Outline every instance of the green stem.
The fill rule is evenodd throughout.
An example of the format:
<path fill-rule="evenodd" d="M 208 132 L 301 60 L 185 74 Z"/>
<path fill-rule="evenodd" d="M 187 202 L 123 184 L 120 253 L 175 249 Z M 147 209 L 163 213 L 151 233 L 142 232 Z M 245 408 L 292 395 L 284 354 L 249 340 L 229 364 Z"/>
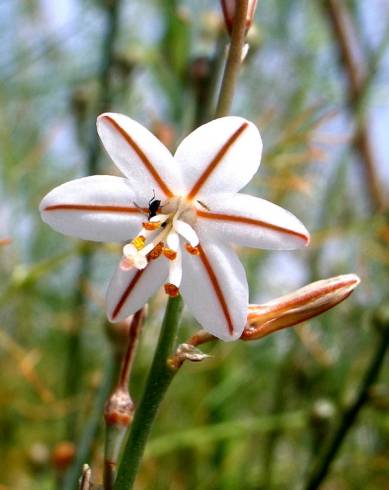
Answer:
<path fill-rule="evenodd" d="M 152 365 L 150 370 L 143 395 L 139 405 L 136 411 L 130 434 L 124 450 L 114 487 L 114 490 L 128 490 L 132 488 L 145 447 L 147 439 L 151 429 L 160 404 L 176 372 L 168 363 L 168 359 L 172 352 L 177 332 L 182 309 L 182 300 L 180 296 L 169 299 Z"/>
<path fill-rule="evenodd" d="M 133 418 L 134 410 L 134 405 L 131 398 L 129 390 L 129 382 L 139 337 L 145 314 L 145 306 L 134 314 L 129 327 L 127 347 L 122 359 L 117 385 L 107 400 L 104 411 L 105 427 L 105 440 L 104 463 L 103 481 L 105 490 L 112 490 L 116 476 L 116 470 L 123 442 Z"/>
<path fill-rule="evenodd" d="M 215 117 L 222 117 L 229 114 L 234 94 L 240 68 L 242 62 L 241 57 L 246 35 L 246 18 L 248 6 L 248 0 L 238 0 L 236 10 L 234 17 L 234 22 L 228 56 L 224 72 L 216 113 Z"/>
<path fill-rule="evenodd" d="M 80 439 L 77 444 L 77 450 L 76 457 L 72 465 L 66 473 L 61 486 L 61 490 L 73 490 L 77 487 L 77 483 L 81 473 L 82 466 L 89 458 L 92 445 L 95 440 L 97 431 L 99 427 L 104 404 L 111 389 L 116 373 L 116 365 L 112 357 L 110 355 L 105 368 L 104 377 L 97 393 L 94 407 L 86 422 Z"/>
<path fill-rule="evenodd" d="M 334 461 L 343 441 L 355 422 L 358 414 L 363 407 L 369 400 L 369 392 L 371 387 L 378 377 L 385 357 L 389 342 L 389 330 L 388 315 L 383 318 L 377 317 L 374 322 L 381 331 L 375 352 L 367 369 L 354 402 L 344 413 L 336 431 L 316 463 L 306 486 L 306 490 L 317 490 L 328 474 L 331 466 Z"/>

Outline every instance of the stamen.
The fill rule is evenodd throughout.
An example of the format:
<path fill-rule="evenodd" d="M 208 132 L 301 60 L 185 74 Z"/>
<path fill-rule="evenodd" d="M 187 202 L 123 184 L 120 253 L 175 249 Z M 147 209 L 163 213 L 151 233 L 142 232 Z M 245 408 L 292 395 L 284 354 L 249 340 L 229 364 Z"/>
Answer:
<path fill-rule="evenodd" d="M 139 235 L 131 241 L 131 244 L 139 251 L 144 247 L 145 241 L 145 237 L 141 235 Z"/>
<path fill-rule="evenodd" d="M 193 255 L 198 256 L 200 253 L 200 251 L 198 247 L 197 246 L 195 247 L 191 246 L 189 243 L 185 243 L 185 247 L 188 253 L 189 253 Z"/>
<path fill-rule="evenodd" d="M 146 230 L 150 231 L 154 231 L 160 228 L 161 224 L 161 222 L 157 221 L 158 222 L 152 221 L 154 222 L 148 221 L 147 222 L 143 222 L 143 228 Z"/>
<path fill-rule="evenodd" d="M 176 232 L 177 233 L 184 237 L 187 242 L 189 242 L 192 247 L 194 247 L 198 245 L 199 241 L 197 234 L 191 225 L 186 222 L 179 219 L 175 219 L 174 221 L 174 225 L 173 225 Z"/>
<path fill-rule="evenodd" d="M 179 292 L 179 288 L 173 284 L 169 283 L 168 283 L 164 285 L 164 287 L 165 293 L 171 297 L 175 297 L 178 296 Z"/>
<path fill-rule="evenodd" d="M 174 250 L 168 247 L 164 247 L 163 249 L 163 253 L 166 258 L 170 260 L 175 260 L 177 256 L 177 252 Z"/>
<path fill-rule="evenodd" d="M 163 242 L 159 242 L 151 251 L 147 256 L 149 260 L 154 260 L 160 257 L 163 251 L 164 246 Z"/>

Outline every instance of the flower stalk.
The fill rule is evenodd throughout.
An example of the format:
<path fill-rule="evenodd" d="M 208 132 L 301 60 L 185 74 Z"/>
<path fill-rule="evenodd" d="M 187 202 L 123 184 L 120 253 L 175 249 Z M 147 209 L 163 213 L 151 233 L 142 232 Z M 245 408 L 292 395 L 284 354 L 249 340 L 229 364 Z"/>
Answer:
<path fill-rule="evenodd" d="M 132 488 L 152 425 L 161 402 L 177 370 L 172 367 L 167 361 L 173 349 L 181 315 L 183 303 L 181 297 L 178 296 L 169 298 L 154 358 L 148 377 L 142 398 L 136 411 L 131 430 L 128 440 L 124 449 L 114 486 L 114 490 L 128 490 Z"/>
<path fill-rule="evenodd" d="M 113 488 L 119 456 L 123 441 L 128 428 L 132 423 L 135 407 L 129 392 L 129 381 L 139 336 L 140 330 L 142 326 L 145 314 L 145 307 L 134 314 L 129 327 L 129 331 L 127 348 L 122 360 L 119 376 L 118 383 L 105 404 L 104 415 L 106 430 L 104 465 L 104 490 L 110 490 Z"/>
<path fill-rule="evenodd" d="M 242 53 L 244 46 L 247 29 L 247 16 L 249 1 L 247 0 L 237 0 L 235 13 L 233 19 L 233 23 L 231 37 L 231 41 L 229 47 L 227 61 L 225 67 L 216 113 L 216 117 L 222 117 L 229 114 L 234 94 L 240 68 L 242 61 Z"/>

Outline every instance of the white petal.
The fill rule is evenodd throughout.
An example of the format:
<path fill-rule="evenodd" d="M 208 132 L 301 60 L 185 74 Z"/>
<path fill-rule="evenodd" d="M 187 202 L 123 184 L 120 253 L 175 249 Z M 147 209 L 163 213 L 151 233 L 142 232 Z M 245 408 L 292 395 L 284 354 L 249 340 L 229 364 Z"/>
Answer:
<path fill-rule="evenodd" d="M 246 322 L 248 303 L 248 287 L 245 272 L 235 252 L 228 246 L 218 243 L 206 243 L 200 238 L 200 255 L 192 255 L 183 250 L 182 254 L 183 262 L 183 277 L 180 289 L 186 304 L 196 319 L 204 329 L 221 339 L 227 341 L 239 338 L 244 328 Z"/>
<path fill-rule="evenodd" d="M 180 191 L 180 173 L 177 165 L 168 149 L 147 129 L 135 121 L 124 115 L 111 113 L 106 113 L 99 116 L 97 120 L 97 130 L 106 150 L 114 162 L 127 178 L 139 198 L 152 199 L 154 190 L 157 199 L 164 199 Z"/>
<path fill-rule="evenodd" d="M 255 125 L 239 117 L 224 117 L 213 121 L 198 128 L 182 141 L 176 152 L 175 157 L 179 164 L 183 175 L 185 190 L 190 199 L 201 198 L 216 192 L 236 192 L 248 183 L 259 167 L 262 149 L 262 142 L 258 130 Z"/>
<path fill-rule="evenodd" d="M 121 269 L 119 264 L 108 288 L 106 302 L 106 307 L 108 319 L 112 322 L 122 321 L 142 307 L 148 300 L 160 287 L 164 283 L 168 273 L 168 268 L 167 261 L 162 258 L 154 260 L 151 260 L 145 269 L 139 270 L 134 268 L 128 271 Z"/>
<path fill-rule="evenodd" d="M 174 221 L 174 227 L 177 233 L 178 233 L 188 241 L 192 247 L 194 247 L 198 245 L 199 241 L 198 237 L 194 229 L 187 223 L 178 219 Z"/>
<path fill-rule="evenodd" d="M 64 234 L 88 240 L 108 242 L 118 242 L 125 241 L 135 236 L 140 229 L 145 216 L 134 204 L 134 194 L 129 185 L 127 179 L 111 176 L 92 176 L 73 180 L 55 188 L 44 197 L 40 204 L 40 210 L 43 221 L 50 225 L 53 229 Z"/>
<path fill-rule="evenodd" d="M 173 260 L 169 260 L 169 276 L 168 281 L 169 283 L 174 285 L 178 288 L 180 285 L 182 278 L 182 272 L 183 274 L 182 265 L 182 254 L 180 249 L 178 249 L 176 258 Z"/>
<path fill-rule="evenodd" d="M 212 195 L 204 202 L 210 211 L 204 209 L 198 210 L 198 219 L 196 223 L 196 229 L 203 230 L 205 226 L 207 231 L 226 241 L 249 247 L 268 249 L 294 249 L 308 244 L 310 236 L 304 225 L 290 212 L 268 201 L 250 195 L 225 193 Z"/>

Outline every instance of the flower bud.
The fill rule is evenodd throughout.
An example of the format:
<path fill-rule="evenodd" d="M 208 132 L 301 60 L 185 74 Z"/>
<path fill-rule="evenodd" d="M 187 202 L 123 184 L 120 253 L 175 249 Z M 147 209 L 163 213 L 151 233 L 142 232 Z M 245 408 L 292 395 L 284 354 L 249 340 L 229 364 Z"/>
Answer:
<path fill-rule="evenodd" d="M 221 5 L 225 22 L 226 27 L 230 36 L 232 33 L 233 23 L 234 21 L 234 17 L 237 5 L 237 0 L 221 0 Z M 246 33 L 250 28 L 252 24 L 255 13 L 257 2 L 256 0 L 248 0 L 248 5 L 246 17 Z"/>
<path fill-rule="evenodd" d="M 65 471 L 70 466 L 73 461 L 75 455 L 76 449 L 75 445 L 69 441 L 60 441 L 54 448 L 52 454 L 52 459 L 54 467 L 61 473 Z"/>
<path fill-rule="evenodd" d="M 312 283 L 287 295 L 283 296 L 263 305 L 249 305 L 249 311 L 247 321 L 247 325 L 241 337 L 242 340 L 257 340 L 279 330 L 296 325 L 320 314 L 333 307 L 348 297 L 361 281 L 356 274 L 348 274 L 342 275 Z"/>

